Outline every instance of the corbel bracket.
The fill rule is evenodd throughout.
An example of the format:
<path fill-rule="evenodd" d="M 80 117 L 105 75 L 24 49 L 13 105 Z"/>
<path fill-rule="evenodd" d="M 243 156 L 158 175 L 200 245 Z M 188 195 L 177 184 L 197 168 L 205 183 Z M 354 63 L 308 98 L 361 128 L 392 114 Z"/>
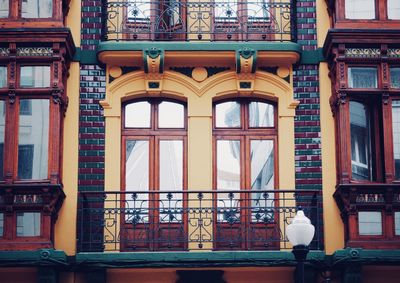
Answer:
<path fill-rule="evenodd" d="M 164 69 L 164 51 L 160 49 L 156 48 L 150 48 L 145 50 L 144 50 L 143 54 L 144 66 L 146 86 L 147 93 L 151 95 L 156 95 L 160 93 L 162 89 L 162 80 Z"/>
<path fill-rule="evenodd" d="M 246 48 L 241 48 L 236 53 L 236 62 L 237 82 L 237 86 L 239 94 L 251 94 L 254 90 L 254 84 L 256 68 L 256 62 L 257 54 L 254 49 Z"/>

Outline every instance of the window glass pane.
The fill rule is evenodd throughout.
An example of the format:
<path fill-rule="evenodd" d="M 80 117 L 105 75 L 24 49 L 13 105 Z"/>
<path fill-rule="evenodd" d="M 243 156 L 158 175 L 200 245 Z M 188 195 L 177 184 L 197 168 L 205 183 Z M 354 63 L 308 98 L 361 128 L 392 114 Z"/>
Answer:
<path fill-rule="evenodd" d="M 22 0 L 22 17 L 25 18 L 51 18 L 52 16 L 52 0 Z"/>
<path fill-rule="evenodd" d="M 268 20 L 269 16 L 269 10 L 268 12 L 269 7 L 268 4 L 269 0 L 252 0 L 247 2 L 247 13 L 249 20 L 250 21 L 263 21 Z"/>
<path fill-rule="evenodd" d="M 128 15 L 128 19 L 134 21 L 138 22 L 139 21 L 141 22 L 146 21 L 146 22 L 150 21 L 151 9 L 151 1 L 153 0 L 128 0 L 128 7 L 127 11 Z"/>
<path fill-rule="evenodd" d="M 400 68 L 390 68 L 391 86 L 391 87 L 396 88 L 400 88 Z"/>
<path fill-rule="evenodd" d="M 273 220 L 274 216 L 272 212 L 270 213 L 265 211 L 265 207 L 269 207 L 273 206 L 273 194 L 269 195 L 260 190 L 274 190 L 274 146 L 272 140 L 251 140 L 251 151 L 250 155 L 251 161 L 251 190 L 257 192 L 252 194 L 252 221 L 259 221 L 262 217 L 262 221 L 266 221 Z"/>
<path fill-rule="evenodd" d="M 172 102 L 164 101 L 160 103 L 159 108 L 159 120 L 158 122 L 159 128 L 183 128 L 184 126 L 184 106 L 181 104 Z"/>
<path fill-rule="evenodd" d="M 20 79 L 20 83 L 21 87 L 50 87 L 50 66 L 22 66 L 21 69 Z"/>
<path fill-rule="evenodd" d="M 352 67 L 348 68 L 348 78 L 349 88 L 377 88 L 377 68 L 371 68 L 355 67 Z"/>
<path fill-rule="evenodd" d="M 41 216 L 42 215 L 38 212 L 26 212 L 22 213 L 17 213 L 17 236 L 20 237 L 25 237 L 40 236 Z"/>
<path fill-rule="evenodd" d="M 5 128 L 5 119 L 6 115 L 5 108 L 5 102 L 2 100 L 0 100 L 0 181 L 3 181 L 4 179 L 3 165 L 4 161 L 4 146 Z"/>
<path fill-rule="evenodd" d="M 125 204 L 126 208 L 125 219 L 126 222 L 149 222 L 148 213 L 149 201 L 148 197 L 149 185 L 149 141 L 143 140 L 126 140 L 125 181 L 125 191 L 138 192 L 131 195 L 127 195 Z M 135 210 L 129 210 L 131 209 L 137 209 Z"/>
<path fill-rule="evenodd" d="M 146 101 L 141 101 L 143 102 L 137 102 L 126 105 L 125 110 L 125 127 L 138 128 L 150 128 L 151 114 L 151 107 L 150 103 Z"/>
<path fill-rule="evenodd" d="M 0 0 L 0 18 L 5 18 L 9 17 L 9 0 Z"/>
<path fill-rule="evenodd" d="M 375 0 L 345 0 L 345 18 L 350 19 L 374 19 L 375 17 Z"/>
<path fill-rule="evenodd" d="M 0 213 L 0 237 L 3 237 L 4 233 L 4 213 Z"/>
<path fill-rule="evenodd" d="M 240 104 L 236 102 L 233 102 L 229 101 L 231 102 L 218 103 L 215 107 L 216 123 L 216 127 L 227 127 L 236 128 L 241 126 Z"/>
<path fill-rule="evenodd" d="M 393 100 L 392 103 L 392 121 L 393 141 L 394 159 L 395 165 L 395 178 L 399 180 L 400 178 L 400 100 Z"/>
<path fill-rule="evenodd" d="M 229 190 L 240 189 L 240 140 L 218 140 L 217 143 L 217 188 L 220 190 Z"/>
<path fill-rule="evenodd" d="M 7 67 L 5 66 L 0 66 L 0 88 L 3 88 L 7 87 Z"/>
<path fill-rule="evenodd" d="M 25 115 L 20 113 L 19 118 L 18 152 L 18 179 L 47 179 L 48 175 L 48 153 L 49 131 L 49 100 L 45 99 L 21 99 L 19 102 L 31 104 L 32 110 L 31 115 Z"/>
<path fill-rule="evenodd" d="M 183 187 L 183 140 L 161 140 L 159 145 L 160 155 L 160 169 L 159 167 L 160 172 L 159 181 L 160 191 L 182 191 Z M 160 196 L 160 222 L 174 222 L 182 220 L 182 212 L 181 210 L 183 203 L 182 204 L 183 197 L 182 193 L 162 193 Z"/>
<path fill-rule="evenodd" d="M 216 21 L 222 22 L 220 21 L 237 21 L 238 19 L 238 5 L 236 0 L 219 0 L 215 3 L 214 10 Z"/>
<path fill-rule="evenodd" d="M 274 125 L 274 107 L 271 105 L 267 103 L 257 102 L 251 102 L 249 105 L 249 126 L 252 127 L 273 127 Z"/>
<path fill-rule="evenodd" d="M 354 101 L 350 101 L 350 123 L 351 139 L 352 171 L 352 175 L 353 179 L 358 180 L 370 180 L 370 131 L 369 112 L 365 105 Z"/>
<path fill-rule="evenodd" d="M 382 225 L 381 212 L 359 212 L 358 214 L 359 230 L 359 235 L 382 235 Z"/>
<path fill-rule="evenodd" d="M 391 19 L 400 19 L 400 1 L 398 0 L 387 0 L 388 2 L 388 18 Z"/>
<path fill-rule="evenodd" d="M 400 234 L 400 212 L 395 212 L 395 235 L 399 236 Z"/>

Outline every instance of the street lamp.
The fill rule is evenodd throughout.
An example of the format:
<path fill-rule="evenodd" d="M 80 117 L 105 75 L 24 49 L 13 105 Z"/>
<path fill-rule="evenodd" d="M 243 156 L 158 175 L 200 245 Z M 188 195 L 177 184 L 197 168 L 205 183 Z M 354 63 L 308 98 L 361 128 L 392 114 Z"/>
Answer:
<path fill-rule="evenodd" d="M 296 215 L 286 229 L 286 234 L 289 241 L 293 246 L 292 252 L 295 257 L 297 262 L 296 273 L 296 283 L 304 283 L 304 262 L 306 259 L 309 250 L 308 246 L 311 242 L 314 236 L 315 231 L 315 227 L 311 223 L 310 219 L 305 216 L 303 210 L 298 210 Z"/>

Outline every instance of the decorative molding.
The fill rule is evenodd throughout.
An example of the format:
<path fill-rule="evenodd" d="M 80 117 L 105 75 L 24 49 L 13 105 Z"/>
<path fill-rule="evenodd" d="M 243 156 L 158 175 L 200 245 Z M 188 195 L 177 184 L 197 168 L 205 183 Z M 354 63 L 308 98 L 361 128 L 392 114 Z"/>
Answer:
<path fill-rule="evenodd" d="M 254 49 L 246 48 L 242 48 L 237 51 L 236 58 L 236 70 L 238 74 L 244 74 L 255 73 L 256 69 L 256 52 Z"/>
<path fill-rule="evenodd" d="M 10 53 L 10 52 L 9 48 L 0 48 L 0 56 L 3 57 L 8 57 Z"/>
<path fill-rule="evenodd" d="M 50 47 L 18 47 L 17 50 L 17 56 L 25 57 L 28 56 L 42 57 L 47 56 L 52 56 L 53 54 L 53 49 Z"/>
<path fill-rule="evenodd" d="M 395 48 L 397 49 L 388 49 L 387 52 L 387 56 L 393 58 L 393 57 L 398 58 L 400 58 L 400 48 Z"/>
<path fill-rule="evenodd" d="M 145 50 L 144 51 L 144 70 L 146 74 L 162 74 L 164 71 L 164 51 L 160 49 L 156 48 L 150 48 Z"/>
<path fill-rule="evenodd" d="M 42 195 L 38 194 L 16 194 L 18 195 L 14 195 L 14 204 L 42 204 L 43 202 L 43 200 Z"/>
<path fill-rule="evenodd" d="M 363 204 L 372 203 L 384 203 L 385 201 L 384 194 L 382 193 L 359 193 L 361 194 L 357 194 L 356 201 L 356 203 L 365 203 Z"/>
<path fill-rule="evenodd" d="M 352 58 L 379 58 L 381 55 L 381 50 L 378 48 L 346 48 L 345 51 L 345 57 Z"/>

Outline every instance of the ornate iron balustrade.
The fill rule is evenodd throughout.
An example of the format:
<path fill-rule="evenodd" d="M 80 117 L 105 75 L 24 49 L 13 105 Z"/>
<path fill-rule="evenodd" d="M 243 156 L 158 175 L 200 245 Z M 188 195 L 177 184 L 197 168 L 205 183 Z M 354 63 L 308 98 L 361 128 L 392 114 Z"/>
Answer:
<path fill-rule="evenodd" d="M 296 0 L 276 0 L 272 1 L 266 0 L 237 0 L 194 1 L 162 0 L 158 1 L 146 0 L 127 0 L 123 1 L 103 0 L 103 35 L 105 40 L 155 40 L 164 41 L 195 40 L 228 41 L 296 41 L 296 19 Z"/>
<path fill-rule="evenodd" d="M 78 219 L 78 251 L 83 252 L 106 251 L 144 251 L 209 250 L 280 250 L 291 249 L 285 234 L 286 227 L 294 216 L 298 207 L 301 206 L 316 228 L 316 234 L 311 245 L 311 249 L 323 249 L 322 202 L 321 191 L 282 191 L 222 191 L 120 192 L 80 192 L 79 196 Z"/>

